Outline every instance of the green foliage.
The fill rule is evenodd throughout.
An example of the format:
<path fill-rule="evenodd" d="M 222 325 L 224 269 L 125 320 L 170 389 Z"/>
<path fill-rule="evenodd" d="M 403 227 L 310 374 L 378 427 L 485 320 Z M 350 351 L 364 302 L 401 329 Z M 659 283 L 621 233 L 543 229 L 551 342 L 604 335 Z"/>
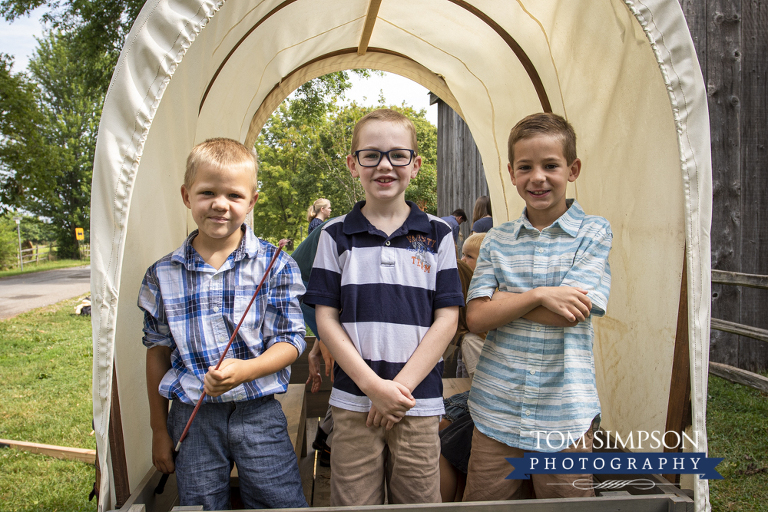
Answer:
<path fill-rule="evenodd" d="M 56 241 L 56 232 L 52 224 L 34 216 L 24 215 L 20 225 L 21 229 L 21 237 L 22 241 L 29 241 L 36 245 Z"/>
<path fill-rule="evenodd" d="M 14 217 L 22 217 L 20 226 L 21 230 L 21 240 L 39 244 L 45 241 L 51 241 L 55 239 L 55 234 L 50 230 L 51 226 L 43 221 L 32 216 L 26 215 L 13 211 L 9 211 L 0 216 L 0 271 L 7 268 L 17 265 L 18 261 L 19 239 L 19 235 Z"/>
<path fill-rule="evenodd" d="M 25 187 L 33 187 L 45 185 L 32 178 L 25 178 L 35 166 L 38 159 L 38 153 L 43 144 L 43 137 L 38 128 L 46 121 L 38 106 L 38 90 L 34 83 L 23 73 L 12 74 L 12 58 L 4 54 L 0 54 L 0 211 L 4 210 L 1 205 L 13 205 L 23 193 Z"/>
<path fill-rule="evenodd" d="M 385 105 L 382 97 L 378 107 L 366 107 L 353 103 L 347 106 L 337 106 L 334 91 L 321 102 L 315 96 L 314 105 L 308 109 L 302 96 L 287 100 L 274 113 L 264 128 L 255 146 L 260 156 L 260 197 L 254 211 L 254 227 L 257 235 L 272 240 L 283 238 L 296 238 L 307 228 L 306 211 L 316 198 L 325 197 L 331 201 L 336 216 L 350 211 L 354 204 L 365 197 L 359 181 L 353 178 L 346 166 L 346 156 L 350 151 L 352 132 L 355 123 L 368 112 Z M 436 214 L 437 207 L 436 188 L 437 129 L 426 119 L 426 113 L 406 106 L 389 106 L 412 119 L 416 128 L 420 154 L 423 159 L 422 170 L 406 191 L 406 199 L 417 203 L 430 213 Z M 337 92 L 344 89 L 332 86 L 327 86 Z M 317 108 L 323 108 L 323 116 L 317 114 Z"/>
<path fill-rule="evenodd" d="M 0 54 L 0 212 L 12 208 L 19 208 L 52 219 L 60 257 L 77 257 L 74 227 L 89 227 L 90 189 L 93 157 L 101 107 L 113 69 L 126 36 L 144 3 L 140 0 L 0 0 L 0 15 L 11 21 L 40 6 L 49 7 L 43 18 L 52 29 L 40 40 L 38 49 L 29 66 L 30 74 L 11 72 L 11 58 Z"/>
<path fill-rule="evenodd" d="M 0 216 L 0 270 L 11 267 L 18 261 L 18 237 L 16 229 L 16 225 L 9 214 Z"/>
<path fill-rule="evenodd" d="M 78 58 L 80 45 L 76 38 L 68 34 L 52 32 L 39 41 L 39 47 L 29 66 L 35 87 L 24 74 L 10 75 L 8 62 L 3 62 L 2 74 L 9 92 L 0 98 L 3 102 L 1 112 L 13 107 L 11 98 L 25 109 L 25 121 L 15 119 L 1 126 L 4 142 L 0 149 L 0 165 L 4 171 L 0 185 L 3 205 L 22 208 L 37 215 L 52 218 L 60 257 L 77 257 L 77 243 L 74 236 L 75 228 L 89 226 L 91 178 L 97 131 L 104 95 L 101 86 L 93 84 L 95 77 L 106 75 L 111 62 L 106 55 L 101 60 L 83 61 Z"/>
<path fill-rule="evenodd" d="M 99 87 L 106 91 L 112 71 L 115 65 L 124 41 L 146 0 L 0 0 L 0 13 L 8 22 L 27 14 L 34 9 L 45 5 L 48 9 L 42 17 L 54 30 L 72 35 L 72 44 L 77 47 L 77 54 L 81 62 L 88 61 L 99 61 L 105 58 L 111 62 L 104 73 L 100 74 L 88 73 L 83 78 L 93 86 Z"/>

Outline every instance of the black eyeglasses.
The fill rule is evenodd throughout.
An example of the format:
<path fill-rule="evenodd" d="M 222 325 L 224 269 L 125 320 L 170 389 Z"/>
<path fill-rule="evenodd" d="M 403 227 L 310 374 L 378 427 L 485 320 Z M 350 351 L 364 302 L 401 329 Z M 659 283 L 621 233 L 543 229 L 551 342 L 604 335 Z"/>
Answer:
<path fill-rule="evenodd" d="M 408 165 L 412 162 L 415 151 L 408 149 L 393 149 L 389 151 L 382 151 L 370 149 L 356 150 L 354 154 L 359 165 L 366 167 L 377 167 L 385 155 L 392 166 L 404 166 Z"/>

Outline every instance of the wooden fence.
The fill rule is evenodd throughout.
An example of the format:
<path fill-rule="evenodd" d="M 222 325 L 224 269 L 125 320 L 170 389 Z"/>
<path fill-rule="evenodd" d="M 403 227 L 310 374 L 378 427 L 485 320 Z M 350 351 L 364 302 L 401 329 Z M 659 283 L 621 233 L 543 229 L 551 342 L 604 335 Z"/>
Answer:
<path fill-rule="evenodd" d="M 56 243 L 52 242 L 45 245 L 40 245 L 26 249 L 22 249 L 20 255 L 17 251 L 17 265 L 22 262 L 24 266 L 31 264 L 37 264 L 41 262 L 52 261 L 57 260 L 56 251 Z M 86 260 L 90 260 L 90 244 L 80 244 L 79 249 L 80 259 Z"/>
<path fill-rule="evenodd" d="M 768 394 L 768 379 L 759 374 L 748 371 L 738 367 L 732 366 L 714 361 L 709 362 L 709 372 L 727 380 L 752 387 Z M 759 289 L 768 290 L 768 276 L 713 270 L 712 275 L 712 284 L 741 286 Z M 711 318 L 711 328 L 715 330 L 735 334 L 768 343 L 768 330 L 719 319 Z"/>
<path fill-rule="evenodd" d="M 34 247 L 26 249 L 22 249 L 20 254 L 17 254 L 17 262 L 21 262 L 24 265 L 48 261 L 52 261 L 56 259 L 55 251 L 56 247 L 55 243 L 51 242 L 46 245 L 38 245 Z"/>

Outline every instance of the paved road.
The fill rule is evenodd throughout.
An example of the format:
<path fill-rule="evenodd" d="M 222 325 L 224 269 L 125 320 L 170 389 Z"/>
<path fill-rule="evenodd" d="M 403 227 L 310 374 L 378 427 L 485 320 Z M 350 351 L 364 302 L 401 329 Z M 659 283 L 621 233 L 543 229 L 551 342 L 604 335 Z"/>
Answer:
<path fill-rule="evenodd" d="M 0 279 L 0 320 L 6 319 L 27 311 L 33 309 L 56 303 L 62 300 L 89 293 L 90 289 L 90 266 L 65 268 L 9 277 Z"/>

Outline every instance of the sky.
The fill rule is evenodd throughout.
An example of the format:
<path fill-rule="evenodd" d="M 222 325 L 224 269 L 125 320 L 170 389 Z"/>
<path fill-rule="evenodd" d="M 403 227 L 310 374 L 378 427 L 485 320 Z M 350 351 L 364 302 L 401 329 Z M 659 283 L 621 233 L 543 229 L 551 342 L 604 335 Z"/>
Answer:
<path fill-rule="evenodd" d="M 25 16 L 15 19 L 12 23 L 6 22 L 4 18 L 0 17 L 0 53 L 4 53 L 9 54 L 15 57 L 13 69 L 16 72 L 24 71 L 30 58 L 34 53 L 37 44 L 35 37 L 42 37 L 43 27 L 40 20 L 40 16 L 46 11 L 46 8 L 42 7 L 32 11 L 30 18 Z"/>
<path fill-rule="evenodd" d="M 384 96 L 387 104 L 399 105 L 404 103 L 418 110 L 423 109 L 427 110 L 427 119 L 437 125 L 437 105 L 430 106 L 428 90 L 413 81 L 395 74 L 387 73 L 383 76 L 373 76 L 367 79 L 358 78 L 355 74 L 349 73 L 353 85 L 352 89 L 346 92 L 346 99 L 350 101 L 354 100 L 359 104 L 370 106 L 378 104 L 379 92 L 384 91 Z M 31 17 L 22 17 L 9 24 L 0 16 L 0 52 L 14 56 L 14 73 L 26 70 L 29 59 L 34 53 L 37 43 L 34 37 L 41 37 L 43 28 L 39 17 L 46 11 L 46 7 L 41 7 L 33 11 Z"/>

